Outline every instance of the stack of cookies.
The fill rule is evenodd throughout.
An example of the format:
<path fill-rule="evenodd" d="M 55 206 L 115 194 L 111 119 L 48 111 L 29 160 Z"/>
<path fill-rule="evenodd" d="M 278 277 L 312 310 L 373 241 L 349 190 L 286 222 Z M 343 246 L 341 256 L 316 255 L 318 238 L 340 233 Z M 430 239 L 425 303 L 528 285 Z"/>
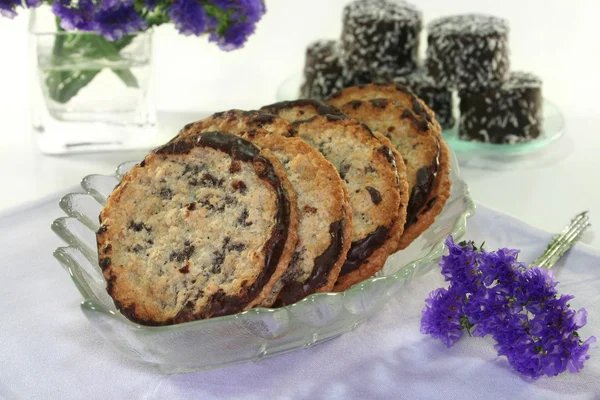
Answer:
<path fill-rule="evenodd" d="M 423 23 L 422 13 L 413 5 L 400 0 L 356 0 L 345 6 L 343 14 L 343 30 L 340 40 L 320 40 L 310 44 L 307 50 L 301 96 L 319 99 L 324 99 L 345 87 L 377 82 L 394 82 L 410 88 L 433 110 L 442 129 L 449 129 L 455 126 L 454 103 L 455 96 L 460 98 L 459 134 L 461 139 L 506 144 L 530 141 L 541 134 L 541 80 L 532 74 L 521 72 L 510 72 L 508 37 L 508 26 L 505 20 L 490 16 L 475 14 L 453 16 L 440 18 L 428 24 L 427 58 L 423 61 L 419 60 L 419 39 Z"/>
<path fill-rule="evenodd" d="M 107 281 L 107 289 L 121 313 L 132 321 L 146 325 L 167 325 L 237 313 L 255 307 L 277 307 L 292 304 L 313 293 L 344 290 L 381 270 L 390 255 L 406 247 L 435 221 L 450 194 L 448 150 L 440 136 L 440 128 L 430 109 L 411 92 L 397 85 L 367 85 L 343 90 L 332 97 L 329 104 L 307 99 L 268 105 L 257 111 L 230 110 L 188 125 L 168 143 L 152 152 L 121 179 L 100 215 L 101 227 L 97 234 L 99 264 Z"/>

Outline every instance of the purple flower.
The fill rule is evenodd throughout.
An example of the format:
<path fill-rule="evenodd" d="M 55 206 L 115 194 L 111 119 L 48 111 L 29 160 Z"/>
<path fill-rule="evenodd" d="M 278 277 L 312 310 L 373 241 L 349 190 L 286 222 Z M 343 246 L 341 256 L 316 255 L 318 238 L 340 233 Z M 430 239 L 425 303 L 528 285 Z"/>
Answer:
<path fill-rule="evenodd" d="M 245 19 L 248 22 L 255 23 L 259 21 L 266 12 L 266 8 L 265 4 L 263 0 L 240 0 L 237 2 L 239 6 L 238 10 L 241 10 L 242 16 L 236 15 L 234 13 L 234 18 L 238 19 L 243 16 Z"/>
<path fill-rule="evenodd" d="M 572 373 L 576 373 L 583 368 L 583 363 L 590 358 L 587 353 L 589 349 L 590 345 L 596 342 L 596 339 L 593 335 L 584 342 L 575 347 L 571 352 L 571 356 L 567 362 L 567 370 Z"/>
<path fill-rule="evenodd" d="M 495 331 L 503 324 L 505 320 L 511 313 L 512 309 L 504 288 L 500 286 L 490 288 L 483 287 L 469 297 L 464 306 L 465 313 L 468 317 L 470 323 L 476 326 L 471 335 L 482 337 Z"/>
<path fill-rule="evenodd" d="M 205 32 L 207 27 L 208 18 L 204 8 L 199 0 L 176 0 L 168 10 L 171 19 L 174 23 L 177 30 L 181 33 L 187 36 L 192 35 L 198 36 Z"/>
<path fill-rule="evenodd" d="M 114 40 L 122 38 L 125 34 L 132 34 L 137 32 L 146 28 L 145 20 L 135 11 L 133 4 L 122 3 L 110 8 L 102 9 L 97 12 L 94 18 L 94 31 L 110 40 Z"/>
<path fill-rule="evenodd" d="M 12 19 L 17 15 L 16 9 L 24 4 L 19 0 L 0 0 L 0 15 Z M 42 2 L 41 0 L 25 0 L 25 6 L 28 8 L 34 8 L 40 6 Z"/>
<path fill-rule="evenodd" d="M 266 8 L 263 0 L 213 0 L 210 2 L 222 9 L 232 11 L 231 18 L 234 20 L 244 19 L 246 21 L 253 23 L 258 22 L 266 12 Z"/>
<path fill-rule="evenodd" d="M 254 33 L 257 23 L 267 11 L 263 0 L 215 0 L 211 3 L 222 9 L 228 11 L 228 24 L 223 30 L 221 26 L 211 26 L 212 32 L 209 39 L 211 41 L 217 43 L 222 50 L 229 51 L 242 47 L 250 35 Z"/>
<path fill-rule="evenodd" d="M 25 3 L 28 8 L 34 8 L 38 7 L 42 4 L 42 0 L 25 0 Z"/>
<path fill-rule="evenodd" d="M 94 5 L 91 0 L 79 0 L 76 5 L 70 1 L 72 0 L 55 0 L 52 6 L 52 11 L 56 16 L 60 18 L 60 26 L 66 30 L 71 30 L 92 31 L 94 28 L 93 20 L 94 12 Z"/>
<path fill-rule="evenodd" d="M 583 368 L 583 362 L 589 358 L 587 354 L 590 344 L 595 342 L 595 337 L 590 338 L 582 344 L 574 330 L 559 326 L 552 326 L 548 329 L 542 329 L 543 323 L 535 318 L 529 322 L 525 314 L 517 314 L 513 320 L 505 326 L 498 329 L 493 335 L 497 343 L 496 347 L 498 354 L 506 356 L 509 364 L 526 376 L 536 379 L 544 375 L 549 376 L 555 376 L 567 370 L 574 373 Z"/>
<path fill-rule="evenodd" d="M 441 339 L 450 348 L 463 334 L 463 327 L 461 319 L 463 315 L 462 310 L 462 295 L 456 290 L 452 288 L 449 290 L 443 288 L 439 288 L 430 293 L 429 297 L 425 300 L 426 306 L 422 311 L 421 328 L 421 333 L 431 335 L 432 337 Z"/>
<path fill-rule="evenodd" d="M 144 2 L 145 7 L 146 6 L 149 11 L 153 11 L 156 7 L 158 4 L 158 0 L 147 0 L 145 1 Z"/>
<path fill-rule="evenodd" d="M 492 335 L 496 343 L 495 347 L 499 356 L 506 356 L 509 364 L 523 375 L 536 379 L 543 375 L 554 376 L 565 371 L 578 372 L 589 357 L 588 352 L 590 345 L 597 340 L 593 336 L 583 342 L 576 331 L 587 323 L 587 313 L 585 309 L 575 311 L 570 308 L 569 302 L 574 296 L 558 295 L 556 288 L 557 284 L 551 272 L 538 267 L 528 268 L 517 260 L 518 250 L 500 249 L 494 252 L 477 251 L 472 242 L 457 246 L 450 236 L 446 242 L 450 253 L 441 260 L 442 273 L 451 284 L 449 289 L 438 289 L 431 293 L 422 314 L 421 332 L 440 339 L 449 346 L 462 336 L 462 328 L 473 328 L 472 336 Z"/>
<path fill-rule="evenodd" d="M 0 15 L 1 15 L 8 18 L 13 18 L 17 15 L 16 8 L 22 4 L 21 1 L 17 0 L 0 0 Z"/>
<path fill-rule="evenodd" d="M 110 9 L 115 8 L 123 2 L 120 0 L 99 0 L 97 4 L 98 4 L 100 9 L 106 10 Z"/>
<path fill-rule="evenodd" d="M 494 252 L 487 252 L 483 251 L 479 260 L 479 267 L 483 276 L 483 283 L 489 287 L 494 281 L 509 284 L 516 279 L 516 274 L 524 267 L 521 263 L 517 263 L 518 250 L 513 250 L 504 248 Z"/>
<path fill-rule="evenodd" d="M 4 17 L 12 19 L 17 16 L 17 7 L 23 6 L 22 0 L 0 0 L 0 14 Z M 28 8 L 32 8 L 37 7 L 42 4 L 41 0 L 25 0 L 25 6 Z"/>
<path fill-rule="evenodd" d="M 587 323 L 587 312 L 588 311 L 583 308 L 582 308 L 578 310 L 573 319 L 575 324 L 575 328 L 578 329 L 586 325 Z"/>
<path fill-rule="evenodd" d="M 218 44 L 222 50 L 229 51 L 242 47 L 249 37 L 255 30 L 255 24 L 246 22 L 238 22 L 227 28 L 223 35 L 219 35 L 215 32 L 211 33 L 209 40 Z"/>
<path fill-rule="evenodd" d="M 449 251 L 448 255 L 443 257 L 440 263 L 442 275 L 454 285 L 464 288 L 466 292 L 475 292 L 480 285 L 480 278 L 477 267 L 477 262 L 478 252 L 471 241 L 464 246 L 456 244 L 450 235 L 445 242 Z"/>
<path fill-rule="evenodd" d="M 228 51 L 242 47 L 250 35 L 254 33 L 257 23 L 267 11 L 263 0 L 172 0 L 165 2 L 153 0 L 53 0 L 48 2 L 53 12 L 60 21 L 60 26 L 65 30 L 76 30 L 95 33 L 103 36 L 110 40 L 119 39 L 128 34 L 132 34 L 150 27 L 171 21 L 179 32 L 185 35 L 196 35 L 209 34 L 209 40 L 218 44 L 221 49 Z M 37 7 L 45 0 L 0 0 L 0 15 L 11 18 L 16 17 L 18 6 Z"/>
<path fill-rule="evenodd" d="M 544 308 L 544 304 L 557 293 L 555 286 L 559 283 L 554 281 L 554 277 L 552 272 L 540 267 L 533 267 L 526 270 L 521 274 L 515 295 L 518 302 L 527 304 L 527 308 L 530 312 L 537 313 Z"/>

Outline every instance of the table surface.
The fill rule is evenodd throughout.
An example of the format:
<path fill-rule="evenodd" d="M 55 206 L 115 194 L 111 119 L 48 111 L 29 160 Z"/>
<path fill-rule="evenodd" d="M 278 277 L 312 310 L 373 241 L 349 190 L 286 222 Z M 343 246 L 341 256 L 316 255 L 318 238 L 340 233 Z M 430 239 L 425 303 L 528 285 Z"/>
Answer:
<path fill-rule="evenodd" d="M 544 96 L 562 109 L 566 122 L 566 134 L 560 142 L 546 152 L 530 156 L 528 165 L 521 163 L 500 170 L 466 167 L 461 170 L 476 201 L 513 215 L 533 225 L 549 231 L 559 230 L 572 215 L 584 209 L 591 209 L 592 223 L 600 226 L 600 187 L 596 182 L 600 165 L 597 149 L 600 145 L 600 115 L 597 110 L 597 94 L 600 90 L 600 44 L 597 40 L 597 16 L 600 12 L 600 3 L 594 0 L 556 1 L 542 0 L 490 2 L 475 0 L 419 0 L 426 22 L 441 15 L 470 12 L 490 13 L 509 19 L 511 26 L 512 69 L 531 70 L 544 80 Z M 267 0 L 268 13 L 244 49 L 228 53 L 221 52 L 204 38 L 183 37 L 167 26 L 158 28 L 154 42 L 156 94 L 161 139 L 167 140 L 185 123 L 211 112 L 232 108 L 253 108 L 275 101 L 275 91 L 282 80 L 302 68 L 305 46 L 314 39 L 338 37 L 341 29 L 341 10 L 346 0 Z M 0 18 L 0 53 L 2 57 L 0 64 L 0 167 L 4 188 L 0 201 L 0 213 L 22 203 L 73 187 L 88 173 L 111 173 L 119 162 L 143 157 L 144 152 L 125 152 L 45 157 L 36 148 L 30 127 L 28 106 L 30 77 L 28 73 L 27 16 L 25 12 L 12 21 Z M 591 235 L 585 240 L 600 249 L 600 237 Z"/>

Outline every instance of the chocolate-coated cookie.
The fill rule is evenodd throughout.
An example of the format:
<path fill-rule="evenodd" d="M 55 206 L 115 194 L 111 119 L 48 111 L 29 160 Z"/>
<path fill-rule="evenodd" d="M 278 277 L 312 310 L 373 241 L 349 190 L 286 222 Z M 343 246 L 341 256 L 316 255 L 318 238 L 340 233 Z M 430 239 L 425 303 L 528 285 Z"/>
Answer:
<path fill-rule="evenodd" d="M 441 210 L 449 195 L 449 161 L 445 144 L 438 132 L 432 129 L 431 125 L 425 124 L 409 109 L 401 106 L 388 99 L 375 99 L 365 101 L 357 100 L 351 101 L 341 106 L 341 110 L 348 115 L 364 123 L 374 131 L 382 134 L 387 137 L 403 157 L 407 172 L 408 189 L 410 194 L 407 211 L 406 224 L 399 245 L 399 249 L 405 248 L 419 235 L 429 227 Z M 445 154 L 442 158 L 442 148 Z"/>
<path fill-rule="evenodd" d="M 291 212 L 296 206 L 284 189 L 287 178 L 279 159 L 267 150 L 262 150 L 250 142 L 233 135 L 217 132 L 210 132 L 181 138 L 155 150 L 124 176 L 120 184 L 111 195 L 100 216 L 101 227 L 97 234 L 99 262 L 107 282 L 107 289 L 121 313 L 133 321 L 149 325 L 165 325 L 237 313 L 262 303 L 287 269 L 297 241 L 297 221 Z"/>
<path fill-rule="evenodd" d="M 261 111 L 272 114 L 278 115 L 290 123 L 294 123 L 300 121 L 308 120 L 315 116 L 324 116 L 331 120 L 346 119 L 347 117 L 340 110 L 333 106 L 315 99 L 301 99 L 293 101 L 285 101 L 261 107 Z"/>
<path fill-rule="evenodd" d="M 271 133 L 286 136 L 294 136 L 294 129 L 284 119 L 280 118 L 275 115 L 257 111 L 248 111 L 236 109 L 216 113 L 202 120 L 187 124 L 179 133 L 177 138 L 183 137 L 210 130 L 232 133 L 246 132 L 259 129 L 263 129 Z"/>
<path fill-rule="evenodd" d="M 387 258 L 397 247 L 400 233 L 397 222 L 400 206 L 400 184 L 393 154 L 389 148 L 378 140 L 368 127 L 354 120 L 348 118 L 336 110 L 336 114 L 327 113 L 323 115 L 315 114 L 309 120 L 294 119 L 305 106 L 303 99 L 296 102 L 287 102 L 265 107 L 269 112 L 278 113 L 290 122 L 296 129 L 298 136 L 317 149 L 336 167 L 342 179 L 346 182 L 353 214 L 353 235 L 352 244 L 338 280 L 343 280 L 343 285 L 336 285 L 336 290 L 342 290 L 373 275 L 382 268 Z M 305 118 L 306 113 L 300 116 Z"/>
<path fill-rule="evenodd" d="M 362 101 L 385 98 L 390 100 L 405 108 L 409 108 L 424 126 L 431 125 L 435 129 L 441 132 L 441 127 L 435 118 L 435 114 L 420 98 L 415 95 L 413 91 L 404 85 L 393 83 L 372 83 L 370 84 L 348 87 L 334 94 L 328 98 L 326 102 L 338 108 L 347 103 L 353 100 L 362 100 Z"/>
<path fill-rule="evenodd" d="M 280 306 L 291 304 L 315 292 L 326 292 L 331 291 L 337 279 L 351 243 L 352 235 L 352 213 L 346 188 L 333 165 L 318 151 L 299 138 L 282 136 L 289 131 L 284 120 L 271 114 L 272 120 L 269 127 L 270 133 L 260 129 L 256 130 L 254 121 L 267 119 L 248 112 L 238 111 L 222 114 L 218 114 L 193 124 L 189 131 L 197 133 L 217 129 L 222 129 L 230 133 L 242 136 L 262 148 L 267 149 L 278 157 L 296 194 L 299 223 L 298 233 L 299 239 L 286 273 L 275 286 L 270 296 L 266 298 L 265 306 L 273 304 Z"/>

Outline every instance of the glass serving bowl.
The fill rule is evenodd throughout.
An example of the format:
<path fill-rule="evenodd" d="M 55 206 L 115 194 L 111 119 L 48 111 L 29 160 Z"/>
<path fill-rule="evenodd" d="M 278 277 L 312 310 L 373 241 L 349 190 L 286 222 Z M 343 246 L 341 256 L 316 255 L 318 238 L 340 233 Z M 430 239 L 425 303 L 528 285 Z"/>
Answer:
<path fill-rule="evenodd" d="M 457 124 L 453 127 L 443 131 L 443 136 L 448 144 L 456 153 L 461 163 L 471 161 L 475 158 L 485 158 L 487 163 L 494 163 L 497 159 L 503 162 L 543 149 L 560 139 L 565 131 L 565 125 L 564 118 L 559 108 L 548 100 L 543 99 L 543 122 L 542 131 L 539 137 L 529 142 L 512 144 L 495 144 L 464 140 L 459 138 Z M 276 93 L 277 101 L 296 100 L 299 96 L 299 91 L 302 80 L 302 73 L 297 73 L 285 79 L 279 86 Z M 460 115 L 457 106 L 454 111 L 455 116 Z M 458 105 L 458 98 L 454 103 Z"/>
<path fill-rule="evenodd" d="M 130 358 L 165 373 L 179 373 L 225 366 L 231 364 L 255 360 L 311 346 L 338 336 L 353 329 L 376 312 L 412 278 L 421 275 L 434 268 L 444 249 L 444 239 L 450 234 L 460 238 L 466 230 L 466 219 L 474 214 L 475 206 L 464 181 L 460 178 L 456 157 L 452 154 L 452 187 L 451 196 L 435 223 L 406 249 L 391 256 L 382 270 L 374 277 L 364 281 L 341 293 L 324 293 L 311 295 L 295 304 L 279 309 L 256 308 L 234 315 L 161 327 L 142 326 L 130 321 L 120 314 L 105 289 L 106 284 L 98 264 L 95 234 L 99 227 L 98 216 L 109 195 L 122 177 L 135 163 L 131 162 L 120 165 L 114 176 L 92 175 L 85 177 L 81 184 L 86 193 L 69 193 L 60 200 L 60 206 L 68 216 L 59 218 L 52 223 L 52 230 L 69 245 L 57 248 L 53 255 L 68 272 L 83 298 L 81 309 L 94 327 L 105 339 Z"/>

